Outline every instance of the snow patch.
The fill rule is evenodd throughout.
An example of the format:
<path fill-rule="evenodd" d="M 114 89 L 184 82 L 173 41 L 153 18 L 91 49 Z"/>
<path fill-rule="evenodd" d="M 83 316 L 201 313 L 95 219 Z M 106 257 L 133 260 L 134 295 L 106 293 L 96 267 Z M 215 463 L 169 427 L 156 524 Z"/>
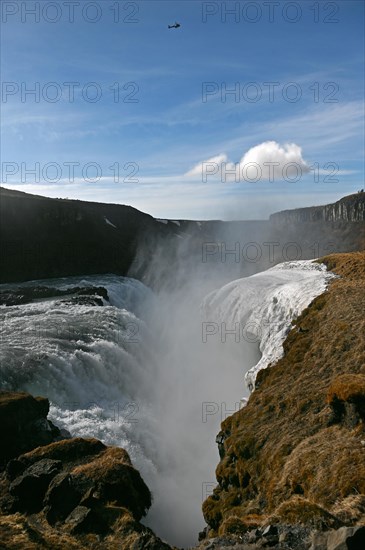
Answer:
<path fill-rule="evenodd" d="M 117 225 L 116 227 L 108 218 L 104 217 L 104 220 L 106 224 L 111 226 L 116 229 L 117 229 Z"/>
<path fill-rule="evenodd" d="M 234 281 L 211 293 L 205 298 L 202 307 L 205 319 L 219 323 L 226 323 L 227 330 L 236 327 L 235 323 L 239 323 L 240 335 L 250 335 L 250 341 L 257 341 L 262 356 L 259 362 L 246 373 L 245 378 L 248 388 L 253 391 L 257 374 L 261 370 L 278 361 L 284 355 L 283 343 L 292 325 L 292 321 L 319 295 L 325 291 L 330 280 L 337 276 L 327 271 L 326 266 L 310 260 L 285 262 L 258 274 Z"/>
<path fill-rule="evenodd" d="M 157 222 L 165 224 L 168 224 L 168 221 L 164 219 L 156 219 Z"/>
<path fill-rule="evenodd" d="M 170 221 L 180 227 L 180 225 L 181 225 L 179 221 L 175 220 L 172 220 Z"/>

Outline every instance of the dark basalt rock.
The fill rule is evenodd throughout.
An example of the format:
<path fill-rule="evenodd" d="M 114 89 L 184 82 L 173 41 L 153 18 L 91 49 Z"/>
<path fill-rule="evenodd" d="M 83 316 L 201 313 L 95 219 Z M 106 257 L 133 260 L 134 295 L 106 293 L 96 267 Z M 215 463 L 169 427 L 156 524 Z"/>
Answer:
<path fill-rule="evenodd" d="M 43 503 L 45 510 L 47 521 L 52 525 L 60 521 L 64 521 L 66 518 L 79 503 L 81 498 L 75 487 L 73 486 L 71 477 L 68 472 L 63 472 L 53 479 L 47 490 Z"/>
<path fill-rule="evenodd" d="M 128 206 L 62 199 L 53 199 L 10 190 L 0 187 L 0 209 L 1 259 L 0 282 L 16 282 L 66 276 L 111 273 L 126 275 L 135 255 L 138 237 L 142 231 L 149 233 L 162 231 L 161 225 L 150 216 Z M 112 227 L 105 221 L 107 219 L 117 227 Z"/>
<path fill-rule="evenodd" d="M 13 548 L 12 541 L 22 530 L 22 547 L 53 548 L 56 535 L 63 541 L 58 548 L 95 548 L 96 539 L 100 550 L 115 547 L 125 550 L 132 548 L 144 550 L 170 550 L 170 546 L 164 543 L 149 529 L 138 522 L 152 504 L 151 494 L 139 473 L 133 467 L 127 451 L 116 447 L 108 447 L 98 440 L 78 438 L 59 439 L 63 434 L 47 420 L 49 404 L 46 398 L 35 398 L 26 393 L 0 392 L 0 434 L 2 438 L 2 455 L 4 462 L 8 461 L 0 476 L 0 541 L 7 540 L 7 547 Z M 50 443 L 55 435 L 57 440 Z"/>
<path fill-rule="evenodd" d="M 128 454 L 122 449 L 107 447 L 97 440 L 75 438 L 46 445 L 19 457 L 8 465 L 7 472 L 10 481 L 9 492 L 13 498 L 12 511 L 35 512 L 43 509 L 49 524 L 53 525 L 67 522 L 73 525 L 72 530 L 76 532 L 97 528 L 97 532 L 105 532 L 109 523 L 105 520 L 106 508 L 112 501 L 115 506 L 129 510 L 138 522 L 151 505 L 151 494 L 137 470 L 132 467 Z M 92 515 L 85 513 L 85 508 L 94 511 Z M 80 507 L 77 513 L 72 511 Z"/>
<path fill-rule="evenodd" d="M 38 512 L 42 507 L 43 499 L 48 486 L 53 477 L 61 470 L 62 466 L 61 461 L 47 459 L 43 459 L 28 468 L 10 484 L 9 489 L 10 494 L 15 498 L 16 504 L 14 508 L 20 511 L 31 512 Z"/>
<path fill-rule="evenodd" d="M 337 222 L 341 221 L 350 222 L 360 222 L 365 221 L 365 194 L 363 191 L 355 194 L 344 197 L 335 203 L 322 206 L 316 206 L 282 211 L 271 215 L 270 220 L 275 223 L 292 223 L 315 222 Z"/>
<path fill-rule="evenodd" d="M 0 391 L 0 438 L 2 442 L 0 453 L 0 469 L 4 469 L 9 460 L 21 454 L 38 446 L 48 444 L 62 437 L 60 430 L 47 420 L 49 408 L 49 400 L 43 397 L 35 397 L 23 392 L 12 392 Z"/>
<path fill-rule="evenodd" d="M 74 508 L 65 521 L 65 525 L 69 528 L 71 533 L 76 534 L 92 532 L 104 532 L 107 530 L 105 525 L 100 527 L 99 522 L 95 522 L 95 515 L 91 509 L 84 506 L 78 506 Z"/>

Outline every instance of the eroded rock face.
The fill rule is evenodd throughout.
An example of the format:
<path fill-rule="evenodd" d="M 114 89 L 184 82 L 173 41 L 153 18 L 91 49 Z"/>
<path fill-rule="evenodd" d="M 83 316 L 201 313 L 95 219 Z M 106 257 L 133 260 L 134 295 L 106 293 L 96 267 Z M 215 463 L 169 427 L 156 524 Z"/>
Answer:
<path fill-rule="evenodd" d="M 283 211 L 274 214 L 270 216 L 270 220 L 275 223 L 292 223 L 315 222 L 335 222 L 339 221 L 352 222 L 361 222 L 365 221 L 365 192 L 359 192 L 359 193 L 347 196 L 341 199 L 335 203 L 322 206 L 309 207 Z"/>

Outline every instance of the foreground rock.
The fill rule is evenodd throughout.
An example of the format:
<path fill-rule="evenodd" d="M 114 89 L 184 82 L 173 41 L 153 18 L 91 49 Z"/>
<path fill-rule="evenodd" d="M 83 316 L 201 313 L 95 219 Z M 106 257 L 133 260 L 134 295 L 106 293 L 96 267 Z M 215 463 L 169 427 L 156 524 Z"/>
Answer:
<path fill-rule="evenodd" d="M 221 459 L 216 471 L 218 485 L 203 505 L 203 513 L 209 527 L 206 533 L 206 542 L 215 537 L 222 542 L 224 538 L 241 536 L 246 544 L 247 533 L 259 528 L 259 535 L 268 524 L 277 529 L 276 539 L 287 525 L 307 530 L 307 536 L 289 546 L 274 538 L 266 543 L 263 536 L 253 542 L 254 547 L 269 546 L 280 548 L 337 550 L 348 548 L 365 548 L 364 534 L 365 522 L 365 365 L 364 313 L 365 307 L 365 253 L 331 255 L 323 260 L 329 268 L 341 276 L 332 282 L 328 292 L 314 300 L 297 320 L 284 345 L 285 355 L 275 366 L 259 372 L 256 389 L 250 398 L 247 406 L 225 420 L 219 435 L 220 455 Z"/>
<path fill-rule="evenodd" d="M 347 527 L 343 527 L 337 530 L 323 531 L 312 531 L 308 528 L 292 525 L 281 524 L 277 526 L 269 525 L 264 528 L 251 530 L 245 532 L 240 535 L 234 534 L 212 538 L 203 541 L 200 545 L 196 547 L 196 550 L 221 550 L 233 548 L 237 550 L 256 550 L 268 548 L 275 550 L 364 550 L 365 546 L 365 526 Z"/>
<path fill-rule="evenodd" d="M 95 439 L 69 438 L 49 443 L 44 435 L 63 437 L 57 427 L 44 432 L 33 427 L 40 420 L 47 422 L 48 400 L 18 393 L 3 392 L 1 396 L 2 420 L 6 419 L 5 411 L 9 413 L 7 425 L 1 424 L 2 434 L 6 452 L 3 457 L 11 457 L 0 477 L 0 541 L 4 548 L 55 548 L 113 548 L 124 549 L 169 550 L 169 546 L 156 537 L 152 531 L 139 523 L 150 507 L 152 500 L 151 493 L 138 472 L 132 465 L 128 453 L 120 448 L 107 446 Z M 18 454 L 18 450 L 31 447 L 34 442 L 33 446 L 40 445 L 26 453 Z M 30 426 L 30 433 L 25 443 L 24 437 Z M 11 427 L 14 420 L 16 429 L 11 433 Z"/>
<path fill-rule="evenodd" d="M 40 445 L 45 445 L 64 438 L 67 434 L 62 432 L 47 419 L 49 408 L 49 402 L 46 398 L 40 397 L 35 397 L 23 392 L 8 392 L 0 391 L 0 438 L 1 442 L 0 451 L 0 469 L 4 468 L 9 460 Z"/>

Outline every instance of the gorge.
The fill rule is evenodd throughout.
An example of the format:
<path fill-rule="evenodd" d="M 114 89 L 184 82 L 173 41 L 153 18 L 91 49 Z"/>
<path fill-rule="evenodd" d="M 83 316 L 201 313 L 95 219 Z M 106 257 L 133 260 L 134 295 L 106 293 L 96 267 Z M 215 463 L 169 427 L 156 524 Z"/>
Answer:
<path fill-rule="evenodd" d="M 210 243 L 230 251 L 240 227 L 242 243 L 254 242 L 263 249 L 267 238 L 261 222 L 179 222 L 163 223 L 132 211 L 132 218 L 139 216 L 144 231 L 118 232 L 118 247 L 123 242 L 125 254 L 118 256 L 113 276 L 109 271 L 69 273 L 67 261 L 58 263 L 48 274 L 52 261 L 45 251 L 43 264 L 30 266 L 38 280 L 20 283 L 21 253 L 16 238 L 13 257 L 7 240 L 2 256 L 8 279 L 0 288 L 2 324 L 1 382 L 3 405 L 7 415 L 12 402 L 15 430 L 11 453 L 4 456 L 1 483 L 1 527 L 9 548 L 35 547 L 166 548 L 143 524 L 149 525 L 168 544 L 190 547 L 205 524 L 199 510 L 204 496 L 203 513 L 207 524 L 200 547 L 222 548 L 226 546 L 293 548 L 321 548 L 319 538 L 344 528 L 343 536 L 359 538 L 364 521 L 363 452 L 364 361 L 363 318 L 364 254 L 354 250 L 362 250 L 363 222 L 328 222 L 336 253 L 320 260 L 334 274 L 316 293 L 311 281 L 313 295 L 295 312 L 295 296 L 301 293 L 300 281 L 288 303 L 283 279 L 268 300 L 267 316 L 280 311 L 285 355 L 272 357 L 276 365 L 258 372 L 250 398 L 242 376 L 260 360 L 259 339 L 251 327 L 237 343 L 234 322 L 247 327 L 250 300 L 244 299 L 245 284 L 256 280 L 253 297 L 261 280 L 279 273 L 273 265 L 314 259 L 309 247 L 311 236 L 327 239 L 315 222 L 285 222 L 269 236 L 273 242 L 295 242 L 290 235 L 301 235 L 301 251 L 306 243 L 309 258 L 270 258 L 270 254 L 254 262 L 236 262 L 236 255 L 212 254 L 202 261 L 202 245 Z M 121 224 L 115 212 L 128 207 L 88 206 L 94 210 L 86 222 L 100 235 L 92 269 L 101 268 L 105 241 Z M 25 396 L 19 390 L 44 397 L 34 419 L 36 435 L 26 446 L 15 448 L 26 417 L 20 413 Z M 81 222 L 79 210 L 69 221 L 52 217 L 62 241 L 64 226 L 68 241 L 75 234 L 73 245 L 61 249 L 67 255 L 70 250 L 81 259 L 75 270 L 84 270 L 83 247 L 87 232 L 67 232 Z M 49 523 L 50 490 L 64 479 L 72 480 L 66 499 L 75 504 Z M 33 478 L 45 480 L 38 504 L 22 501 L 21 484 L 36 483 Z M 209 310 L 201 321 L 200 302 L 214 290 L 221 309 Z M 154 502 L 146 519 L 139 521 L 151 502 L 137 475 L 131 469 L 130 458 L 151 491 Z M 209 322 L 217 334 L 203 341 L 202 321 Z M 122 494 L 134 495 L 143 507 L 136 511 L 134 502 L 121 499 Z M 17 235 L 8 215 L 5 235 Z M 242 299 L 241 306 L 228 291 L 234 285 Z M 45 422 L 48 410 L 44 398 L 50 399 L 49 420 Z M 218 432 L 220 462 L 214 438 Z M 2 436 L 9 447 L 10 430 Z M 307 223 L 314 223 L 309 239 Z M 218 462 L 216 486 L 213 470 Z M 224 322 L 226 341 L 221 337 Z M 249 402 L 242 408 L 242 397 Z M 45 230 L 40 221 L 39 234 Z"/>

